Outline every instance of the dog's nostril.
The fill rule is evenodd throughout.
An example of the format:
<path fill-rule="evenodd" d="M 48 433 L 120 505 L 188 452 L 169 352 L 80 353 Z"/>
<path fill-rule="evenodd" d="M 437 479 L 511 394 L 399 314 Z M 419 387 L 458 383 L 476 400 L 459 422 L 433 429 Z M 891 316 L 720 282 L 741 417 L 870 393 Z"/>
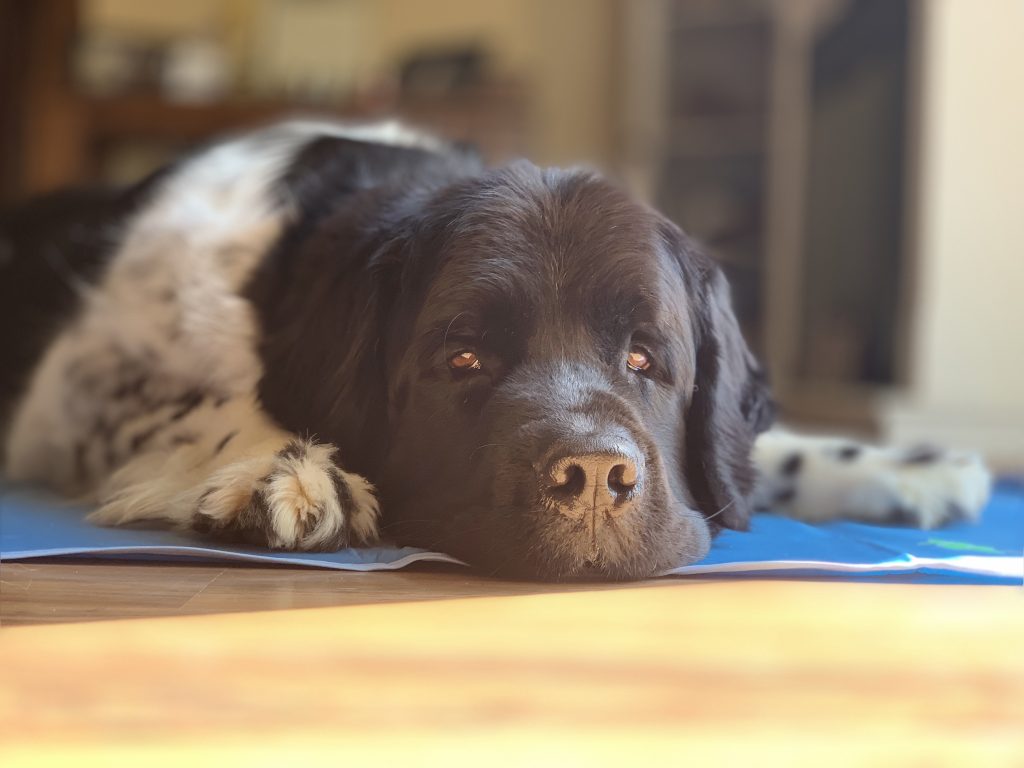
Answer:
<path fill-rule="evenodd" d="M 607 478 L 608 487 L 612 494 L 620 498 L 628 494 L 637 485 L 637 472 L 635 464 L 631 461 L 627 461 L 612 466 Z"/>
<path fill-rule="evenodd" d="M 574 463 L 563 463 L 556 467 L 552 474 L 552 483 L 549 489 L 552 495 L 559 499 L 568 500 L 579 496 L 584 489 L 587 481 L 586 473 L 581 465 Z"/>

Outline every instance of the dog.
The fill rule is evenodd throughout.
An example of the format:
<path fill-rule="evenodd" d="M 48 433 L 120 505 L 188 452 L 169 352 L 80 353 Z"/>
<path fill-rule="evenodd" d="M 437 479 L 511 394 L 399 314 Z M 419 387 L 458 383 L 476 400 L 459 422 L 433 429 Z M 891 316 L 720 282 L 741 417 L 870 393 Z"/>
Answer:
<path fill-rule="evenodd" d="M 157 519 L 213 537 L 280 549 L 331 550 L 388 540 L 447 552 L 491 574 L 542 579 L 636 579 L 700 560 L 721 528 L 744 529 L 755 508 L 772 508 L 808 520 L 848 518 L 928 527 L 976 515 L 988 496 L 989 474 L 976 456 L 934 451 L 906 452 L 770 429 L 774 412 L 765 374 L 740 335 L 723 272 L 683 230 L 592 171 L 540 169 L 525 161 L 489 169 L 470 150 L 392 123 L 367 126 L 293 120 L 212 143 L 127 189 L 57 193 L 13 211 L 0 222 L 0 289 L 4 473 L 10 481 L 42 484 L 97 505 L 90 519 L 105 526 Z"/>

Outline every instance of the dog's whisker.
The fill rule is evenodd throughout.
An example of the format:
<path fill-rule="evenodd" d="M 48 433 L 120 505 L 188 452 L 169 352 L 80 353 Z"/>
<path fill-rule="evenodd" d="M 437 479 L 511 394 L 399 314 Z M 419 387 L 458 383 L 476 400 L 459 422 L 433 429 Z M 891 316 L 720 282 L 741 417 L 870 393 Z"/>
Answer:
<path fill-rule="evenodd" d="M 709 521 L 720 515 L 725 512 L 732 507 L 735 502 L 735 499 L 734 499 L 720 509 L 711 515 L 706 517 L 704 521 Z"/>
<path fill-rule="evenodd" d="M 487 443 L 476 447 L 470 454 L 469 459 L 472 460 L 476 453 L 486 448 L 495 447 L 509 447 L 504 443 Z"/>
<path fill-rule="evenodd" d="M 489 577 L 493 577 L 503 571 L 508 564 L 514 558 L 514 554 L 511 554 L 506 558 L 497 566 L 487 574 Z"/>
<path fill-rule="evenodd" d="M 442 342 L 442 348 L 444 357 L 447 358 L 448 356 L 447 346 L 448 336 L 453 325 L 466 312 L 462 311 L 455 315 L 448 324 L 445 330 Z"/>

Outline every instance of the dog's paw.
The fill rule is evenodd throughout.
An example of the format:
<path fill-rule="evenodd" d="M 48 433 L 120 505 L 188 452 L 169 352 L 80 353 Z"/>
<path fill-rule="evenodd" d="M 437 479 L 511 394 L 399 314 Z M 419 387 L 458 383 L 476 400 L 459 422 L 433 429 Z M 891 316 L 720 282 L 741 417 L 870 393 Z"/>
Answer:
<path fill-rule="evenodd" d="M 760 473 L 754 501 L 757 508 L 783 512 L 791 517 L 816 523 L 845 518 L 869 523 L 908 526 L 929 529 L 950 523 L 977 519 L 989 497 L 992 476 L 977 455 L 924 447 L 907 450 L 878 447 L 842 439 L 808 436 L 776 430 L 759 437 L 755 451 L 755 459 Z"/>
<path fill-rule="evenodd" d="M 929 529 L 956 522 L 976 520 L 988 500 L 991 487 L 991 476 L 980 457 L 971 454 L 941 451 L 929 448 L 919 448 L 906 452 L 892 452 L 889 457 L 889 466 L 879 473 L 880 488 L 868 490 L 873 499 L 859 498 L 856 492 L 847 500 L 852 511 L 867 506 L 875 506 L 879 522 Z"/>
<path fill-rule="evenodd" d="M 361 476 L 338 469 L 332 458 L 335 449 L 307 441 L 294 440 L 268 459 L 249 459 L 226 466 L 209 477 L 198 499 L 190 526 L 199 532 L 230 535 L 273 548 L 308 551 L 326 551 L 373 542 L 377 538 L 378 503 L 370 483 Z"/>
<path fill-rule="evenodd" d="M 976 520 L 987 502 L 991 491 L 991 475 L 979 456 L 973 454 L 937 451 L 924 448 L 912 450 L 900 457 L 900 466 L 896 469 L 894 486 L 899 503 L 894 509 L 897 520 L 928 529 L 952 522 Z"/>

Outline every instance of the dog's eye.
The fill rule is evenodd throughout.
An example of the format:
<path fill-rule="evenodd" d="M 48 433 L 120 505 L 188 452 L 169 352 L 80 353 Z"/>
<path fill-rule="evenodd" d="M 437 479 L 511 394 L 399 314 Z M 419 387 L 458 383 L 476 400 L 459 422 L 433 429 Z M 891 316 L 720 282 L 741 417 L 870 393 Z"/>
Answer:
<path fill-rule="evenodd" d="M 637 347 L 632 347 L 627 355 L 626 364 L 629 369 L 636 372 L 643 372 L 649 370 L 652 365 L 647 352 L 641 348 Z"/>
<path fill-rule="evenodd" d="M 465 350 L 457 353 L 449 359 L 448 364 L 453 370 L 460 371 L 476 371 L 481 370 L 482 366 L 480 359 L 476 354 L 467 350 Z"/>

